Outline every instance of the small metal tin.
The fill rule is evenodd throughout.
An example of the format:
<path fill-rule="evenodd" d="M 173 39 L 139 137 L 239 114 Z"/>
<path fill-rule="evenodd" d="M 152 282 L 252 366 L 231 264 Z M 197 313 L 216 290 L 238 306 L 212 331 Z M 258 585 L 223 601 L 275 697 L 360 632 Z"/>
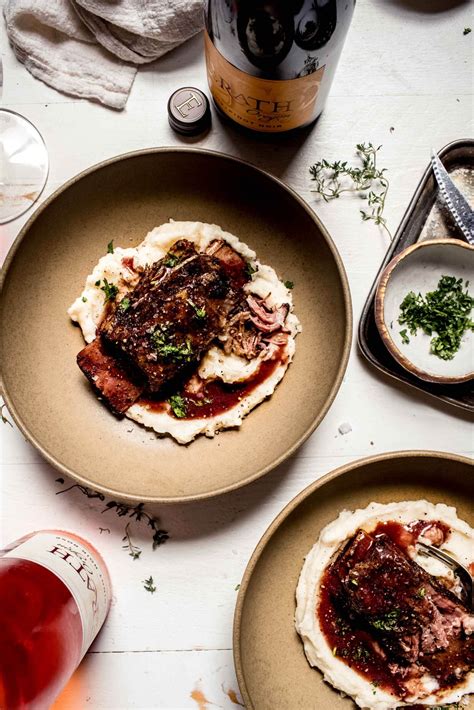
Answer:
<path fill-rule="evenodd" d="M 204 131 L 211 125 L 211 116 L 210 107 L 208 99 L 204 93 L 195 87 L 182 87 L 174 92 L 170 97 L 168 103 L 168 116 L 171 127 L 176 131 L 185 135 L 195 135 Z"/>

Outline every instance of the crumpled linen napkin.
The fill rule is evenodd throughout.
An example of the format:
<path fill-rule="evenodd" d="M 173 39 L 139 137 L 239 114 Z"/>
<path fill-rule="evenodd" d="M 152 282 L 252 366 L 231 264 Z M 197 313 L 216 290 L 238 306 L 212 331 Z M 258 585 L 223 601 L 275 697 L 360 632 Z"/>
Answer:
<path fill-rule="evenodd" d="M 203 22 L 203 0 L 5 0 L 4 13 L 8 37 L 17 57 L 32 75 L 58 90 L 79 97 L 96 100 L 113 108 L 122 109 L 125 105 L 137 71 L 137 65 L 153 61 L 199 32 Z"/>

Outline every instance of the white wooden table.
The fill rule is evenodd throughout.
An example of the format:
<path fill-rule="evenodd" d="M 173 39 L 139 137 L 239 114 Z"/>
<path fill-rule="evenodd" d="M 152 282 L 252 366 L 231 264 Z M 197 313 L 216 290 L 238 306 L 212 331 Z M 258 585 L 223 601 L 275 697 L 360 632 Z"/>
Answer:
<path fill-rule="evenodd" d="M 114 588 L 113 606 L 103 631 L 54 708 L 72 710 L 112 708 L 152 708 L 237 709 L 240 699 L 232 661 L 232 620 L 237 586 L 254 546 L 272 519 L 291 498 L 321 475 L 342 464 L 378 452 L 405 449 L 432 449 L 472 455 L 473 440 L 468 417 L 409 389 L 384 380 L 364 363 L 354 345 L 344 383 L 322 425 L 290 461 L 252 486 L 215 501 L 156 509 L 172 539 L 153 552 L 146 527 L 133 527 L 134 540 L 144 551 L 136 562 L 121 549 L 124 521 L 75 489 L 58 497 L 57 473 L 46 464 L 15 428 L 0 423 L 2 471 L 1 482 L 1 542 L 6 543 L 32 530 L 52 527 L 74 530 L 98 545 L 109 565 Z M 371 223 L 363 223 L 359 215 L 360 199 L 343 199 L 328 205 L 318 203 L 313 196 L 307 167 L 318 158 L 351 158 L 357 142 L 383 144 L 379 163 L 387 168 L 391 185 L 385 214 L 394 232 L 428 161 L 430 148 L 472 134 L 472 35 L 463 35 L 463 29 L 474 24 L 467 1 L 459 0 L 359 0 L 326 111 L 313 130 L 289 139 L 249 138 L 214 118 L 212 132 L 192 144 L 240 156 L 275 173 L 297 190 L 316 210 L 331 233 L 346 265 L 352 292 L 355 326 L 370 286 L 387 247 L 387 237 Z M 0 36 L 5 82 L 2 105 L 24 114 L 39 128 L 47 143 L 52 167 L 43 199 L 70 177 L 100 160 L 135 149 L 185 143 L 167 126 L 166 101 L 173 89 L 190 83 L 207 90 L 201 36 L 154 64 L 140 70 L 126 109 L 119 113 L 88 102 L 65 97 L 32 78 L 14 58 L 1 23 Z M 0 228 L 2 259 L 30 213 Z M 158 589 L 154 595 L 145 591 L 141 581 L 152 574 Z M 342 436 L 337 428 L 347 421 L 353 430 Z"/>

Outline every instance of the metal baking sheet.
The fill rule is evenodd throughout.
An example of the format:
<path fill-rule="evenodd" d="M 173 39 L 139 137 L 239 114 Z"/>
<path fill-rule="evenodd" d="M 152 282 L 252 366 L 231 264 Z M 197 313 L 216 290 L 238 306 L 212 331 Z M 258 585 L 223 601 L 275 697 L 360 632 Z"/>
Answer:
<path fill-rule="evenodd" d="M 358 344 L 362 353 L 373 366 L 387 375 L 452 405 L 474 413 L 474 381 L 450 386 L 425 382 L 403 369 L 394 359 L 383 344 L 375 322 L 374 312 L 375 292 L 381 273 L 390 260 L 407 247 L 420 241 L 441 238 L 463 238 L 443 203 L 433 173 L 429 165 L 402 220 L 370 291 L 361 316 L 358 333 Z M 439 156 L 453 180 L 466 196 L 470 203 L 474 206 L 474 140 L 464 139 L 447 144 L 440 152 Z"/>

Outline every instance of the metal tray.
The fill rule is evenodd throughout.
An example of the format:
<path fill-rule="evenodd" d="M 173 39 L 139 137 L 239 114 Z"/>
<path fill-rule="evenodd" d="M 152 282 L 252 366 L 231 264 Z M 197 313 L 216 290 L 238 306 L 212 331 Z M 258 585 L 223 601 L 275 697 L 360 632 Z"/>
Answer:
<path fill-rule="evenodd" d="M 474 382 L 451 385 L 444 385 L 425 382 L 403 369 L 393 358 L 384 345 L 378 331 L 374 316 L 374 305 L 376 288 L 381 274 L 388 262 L 408 246 L 427 239 L 452 237 L 463 238 L 461 234 L 439 197 L 438 188 L 430 165 L 420 182 L 401 222 L 375 280 L 363 309 L 358 329 L 358 344 L 362 353 L 373 366 L 387 375 L 452 405 L 474 413 Z M 440 151 L 439 155 L 448 172 L 470 201 L 474 200 L 474 140 L 466 139 L 452 142 Z"/>

